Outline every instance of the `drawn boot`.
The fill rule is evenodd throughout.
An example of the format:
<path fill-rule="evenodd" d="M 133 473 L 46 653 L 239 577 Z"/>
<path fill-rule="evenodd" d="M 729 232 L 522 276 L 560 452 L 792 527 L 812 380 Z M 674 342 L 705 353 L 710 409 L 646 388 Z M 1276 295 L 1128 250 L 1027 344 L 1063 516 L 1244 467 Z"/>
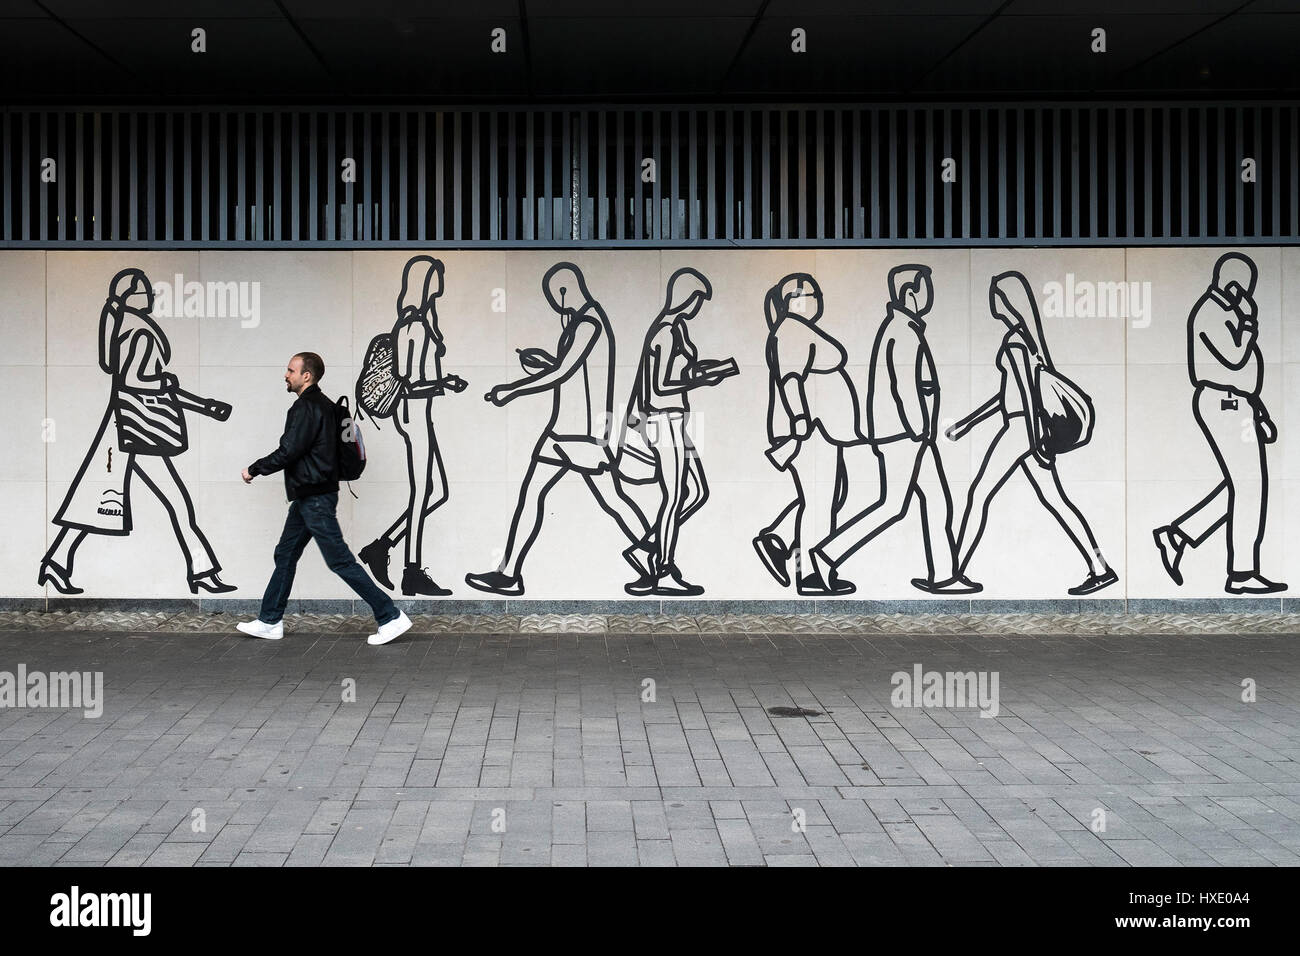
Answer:
<path fill-rule="evenodd" d="M 789 550 L 779 536 L 772 532 L 762 532 L 753 539 L 753 546 L 765 568 L 782 587 L 788 587 L 790 583 L 790 576 L 786 566 L 789 556 Z"/>
<path fill-rule="evenodd" d="M 366 565 L 377 582 L 391 591 L 395 587 L 389 577 L 390 551 L 395 543 L 385 536 L 382 536 L 364 547 L 358 553 L 358 557 Z"/>
<path fill-rule="evenodd" d="M 936 582 L 926 578 L 914 578 L 910 581 L 914 587 L 927 593 L 943 595 L 961 595 L 977 593 L 982 591 L 982 584 L 972 581 L 963 575 L 958 574 L 944 581 Z"/>
<path fill-rule="evenodd" d="M 70 579 L 70 572 L 66 570 L 49 558 L 45 558 L 41 563 L 38 578 L 38 585 L 52 584 L 61 594 L 71 595 L 84 593 L 84 589 L 74 586 Z"/>
<path fill-rule="evenodd" d="M 1099 574 L 1095 572 L 1090 573 L 1080 584 L 1067 590 L 1068 594 L 1078 596 L 1090 594 L 1116 583 L 1118 579 L 1117 573 L 1111 568 L 1107 567 L 1103 573 Z"/>
<path fill-rule="evenodd" d="M 510 576 L 501 571 L 492 571 L 479 574 L 470 573 L 465 576 L 465 580 L 468 585 L 480 591 L 499 594 L 505 596 L 516 596 L 524 594 L 524 588 L 521 576 Z"/>
<path fill-rule="evenodd" d="M 636 542 L 622 551 L 622 555 L 628 563 L 639 576 L 641 580 L 648 578 L 653 579 L 652 569 L 654 560 L 654 551 L 647 538 Z"/>
<path fill-rule="evenodd" d="M 192 594 L 198 594 L 200 589 L 209 593 L 226 593 L 238 590 L 236 585 L 226 583 L 220 580 L 216 570 L 198 575 L 188 575 L 188 582 L 189 588 Z"/>
<path fill-rule="evenodd" d="M 1160 552 L 1161 560 L 1166 571 L 1175 584 L 1181 586 L 1183 582 L 1183 575 L 1179 569 L 1179 565 L 1186 547 L 1187 539 L 1172 526 L 1165 526 L 1152 531 L 1155 543 Z"/>
<path fill-rule="evenodd" d="M 1287 583 L 1273 582 L 1256 572 L 1230 573 L 1225 589 L 1229 594 L 1266 594 L 1275 593 L 1287 590 Z"/>
<path fill-rule="evenodd" d="M 662 571 L 651 593 L 662 596 L 683 597 L 701 596 L 704 592 L 703 586 L 688 583 L 683 579 L 679 570 L 674 565 L 668 565 Z"/>
<path fill-rule="evenodd" d="M 449 589 L 443 588 L 436 584 L 429 576 L 425 570 L 415 565 L 406 565 L 403 574 L 401 585 L 401 593 L 406 596 L 422 595 L 435 596 L 447 596 L 452 593 Z"/>

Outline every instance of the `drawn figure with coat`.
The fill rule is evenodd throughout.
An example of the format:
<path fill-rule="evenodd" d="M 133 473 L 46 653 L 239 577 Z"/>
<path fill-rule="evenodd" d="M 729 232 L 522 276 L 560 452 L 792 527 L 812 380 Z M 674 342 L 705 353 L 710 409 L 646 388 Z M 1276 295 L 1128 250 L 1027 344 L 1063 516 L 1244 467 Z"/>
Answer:
<path fill-rule="evenodd" d="M 1055 370 L 1046 344 L 1038 307 L 1027 278 L 1013 270 L 991 278 L 989 298 L 991 314 L 1008 328 L 994 361 L 1002 376 L 999 392 L 944 433 L 951 440 L 958 440 L 983 420 L 998 414 L 1002 423 L 989 446 L 971 488 L 957 543 L 958 573 L 964 575 L 984 532 L 992 499 L 1018 468 L 1027 478 L 1041 502 L 1063 528 L 1087 564 L 1088 572 L 1082 583 L 1067 590 L 1070 595 L 1088 595 L 1116 583 L 1118 576 L 1106 561 L 1087 521 L 1063 489 L 1054 460 L 1060 454 L 1087 444 L 1092 435 L 1093 411 L 1091 401 L 1078 387 Z"/>
<path fill-rule="evenodd" d="M 72 583 L 76 551 L 88 534 L 123 536 L 133 532 L 132 480 L 137 477 L 164 505 L 186 561 L 187 582 L 191 592 L 225 593 L 237 589 L 219 578 L 220 565 L 195 518 L 193 503 L 173 461 L 190 447 L 185 413 L 190 410 L 222 422 L 230 417 L 230 404 L 196 396 L 181 388 L 176 376 L 168 370 L 172 350 L 166 335 L 151 314 L 155 296 L 147 276 L 139 269 L 127 268 L 114 276 L 99 322 L 99 365 L 113 380 L 110 400 L 91 446 L 52 522 L 61 529 L 40 564 L 38 584 L 51 584 L 62 594 L 78 594 L 84 591 Z"/>

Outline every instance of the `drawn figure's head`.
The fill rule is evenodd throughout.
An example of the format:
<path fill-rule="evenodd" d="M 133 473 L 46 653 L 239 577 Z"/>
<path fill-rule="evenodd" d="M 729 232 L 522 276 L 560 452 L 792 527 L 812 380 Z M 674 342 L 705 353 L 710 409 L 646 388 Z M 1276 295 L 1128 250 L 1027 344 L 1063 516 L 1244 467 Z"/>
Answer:
<path fill-rule="evenodd" d="M 1225 295 L 1234 305 L 1244 299 L 1252 300 L 1257 278 L 1257 270 L 1253 260 L 1241 253 L 1232 252 L 1222 255 L 1215 264 L 1213 278 L 1213 287 Z"/>
<path fill-rule="evenodd" d="M 108 301 L 109 306 L 116 304 L 127 309 L 146 314 L 151 312 L 154 304 L 154 293 L 150 281 L 141 269 L 129 268 L 121 271 L 111 280 Z"/>
<path fill-rule="evenodd" d="M 795 316 L 810 323 L 818 322 L 823 313 L 824 308 L 822 292 L 817 282 L 809 273 L 795 273 L 787 276 L 769 292 L 768 322 L 770 326 L 780 319 Z"/>
<path fill-rule="evenodd" d="M 542 285 L 544 294 L 551 308 L 563 317 L 579 311 L 590 302 L 590 296 L 581 272 L 576 265 L 566 262 L 560 262 L 550 268 L 543 278 Z"/>
<path fill-rule="evenodd" d="M 888 278 L 891 300 L 893 305 L 919 318 L 928 313 L 932 305 L 933 297 L 932 271 L 929 266 L 918 264 L 899 265 L 890 271 Z"/>
<path fill-rule="evenodd" d="M 699 312 L 704 302 L 712 297 L 712 288 L 706 277 L 693 268 L 683 268 L 676 271 L 670 278 L 668 283 L 663 315 L 679 315 L 687 319 L 695 317 Z"/>
<path fill-rule="evenodd" d="M 423 313 L 432 307 L 434 299 L 443 293 L 443 284 L 444 266 L 442 262 L 429 256 L 422 255 L 411 258 L 404 267 L 401 290 L 398 297 L 397 306 L 399 314 L 411 308 Z"/>

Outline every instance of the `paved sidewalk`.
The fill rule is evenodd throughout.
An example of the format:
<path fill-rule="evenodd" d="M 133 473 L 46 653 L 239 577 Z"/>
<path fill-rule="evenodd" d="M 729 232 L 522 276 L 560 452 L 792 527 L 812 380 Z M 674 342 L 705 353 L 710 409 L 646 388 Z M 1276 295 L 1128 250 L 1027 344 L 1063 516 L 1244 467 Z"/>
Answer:
<path fill-rule="evenodd" d="M 550 865 L 1293 865 L 1300 862 L 1300 638 L 1293 636 L 1002 636 L 971 634 L 440 634 L 370 649 L 361 633 L 291 631 L 277 644 L 220 633 L 0 632 L 0 672 L 103 671 L 104 716 L 88 720 L 80 710 L 0 709 L 0 865 Z M 978 708 L 891 707 L 891 674 L 924 670 L 973 671 L 998 678 L 998 716 L 981 718 Z M 811 716 L 773 716 L 780 706 L 821 712 Z M 1254 702 L 1242 701 L 1245 679 L 1256 681 Z"/>

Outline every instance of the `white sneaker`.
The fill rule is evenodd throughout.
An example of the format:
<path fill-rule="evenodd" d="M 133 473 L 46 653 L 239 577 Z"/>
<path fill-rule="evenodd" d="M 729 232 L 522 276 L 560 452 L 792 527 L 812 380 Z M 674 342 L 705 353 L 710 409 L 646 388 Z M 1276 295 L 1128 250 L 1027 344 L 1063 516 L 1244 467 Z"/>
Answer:
<path fill-rule="evenodd" d="M 283 636 L 283 623 L 268 624 L 258 619 L 248 622 L 239 622 L 236 626 L 238 630 L 250 636 L 271 640 L 280 640 Z"/>
<path fill-rule="evenodd" d="M 404 612 L 399 611 L 399 617 L 380 626 L 377 633 L 371 635 L 366 639 L 369 645 L 381 645 L 389 643 L 411 628 L 412 622 Z"/>

